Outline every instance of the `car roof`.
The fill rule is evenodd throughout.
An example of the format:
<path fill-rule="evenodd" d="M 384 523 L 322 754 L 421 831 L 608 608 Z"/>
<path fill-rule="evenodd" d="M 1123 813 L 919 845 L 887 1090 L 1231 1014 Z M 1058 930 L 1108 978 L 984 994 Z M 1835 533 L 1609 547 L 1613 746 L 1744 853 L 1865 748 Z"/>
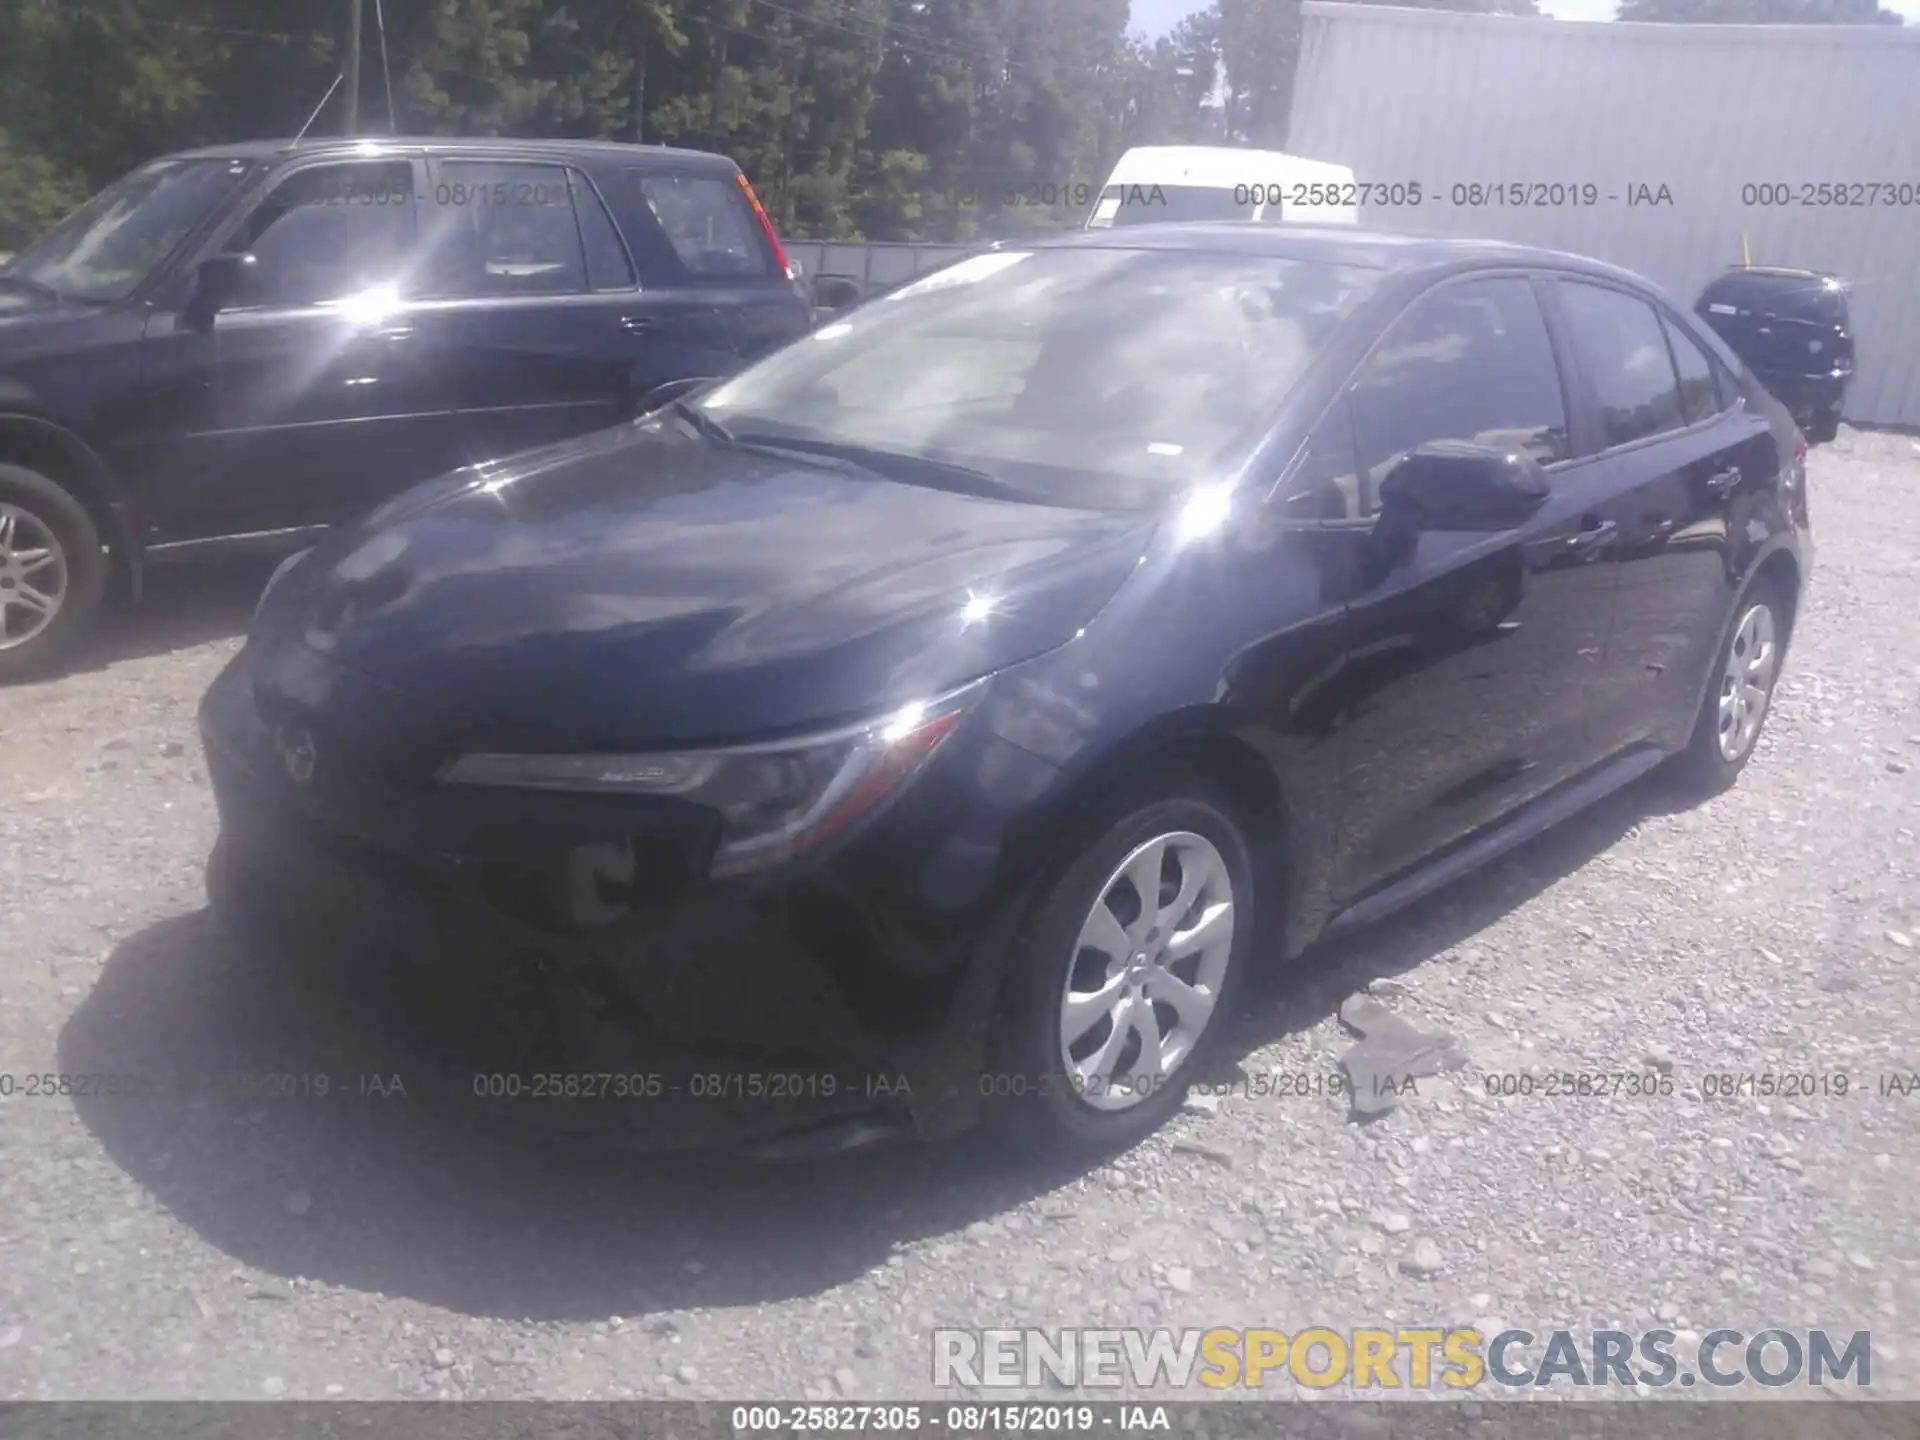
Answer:
<path fill-rule="evenodd" d="M 1708 289 L 1733 288 L 1747 282 L 1763 284 L 1770 282 L 1796 282 L 1802 284 L 1810 282 L 1839 282 L 1839 277 L 1830 272 L 1784 267 L 1750 266 L 1731 266 L 1710 282 Z"/>
<path fill-rule="evenodd" d="M 201 148 L 167 155 L 165 159 L 271 159 L 285 157 L 374 157 L 431 151 L 441 153 L 505 151 L 625 160 L 664 160 L 676 164 L 707 167 L 732 172 L 736 167 L 730 158 L 715 153 L 656 145 L 640 145 L 600 140 L 552 139 L 523 139 L 500 137 L 392 136 L 323 136 L 298 139 L 263 139 Z"/>
<path fill-rule="evenodd" d="M 1642 288 L 1652 288 L 1646 278 L 1604 262 L 1564 252 L 1498 241 L 1372 231 L 1349 226 L 1308 224 L 1252 225 L 1237 220 L 1142 225 L 1120 229 L 1071 233 L 1030 243 L 1032 248 L 1146 249 L 1236 253 L 1393 271 L 1442 270 L 1480 265 L 1507 265 L 1557 269 L 1628 282 Z"/>

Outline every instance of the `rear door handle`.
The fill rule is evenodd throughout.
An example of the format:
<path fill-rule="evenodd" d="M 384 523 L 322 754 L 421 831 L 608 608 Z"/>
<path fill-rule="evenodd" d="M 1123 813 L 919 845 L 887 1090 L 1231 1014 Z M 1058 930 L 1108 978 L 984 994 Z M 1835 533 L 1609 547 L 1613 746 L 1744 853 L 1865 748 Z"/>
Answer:
<path fill-rule="evenodd" d="M 1730 467 L 1708 477 L 1705 483 L 1708 490 L 1715 495 L 1724 495 L 1740 483 L 1742 475 L 1738 468 Z"/>
<path fill-rule="evenodd" d="M 1581 531 L 1566 538 L 1564 547 L 1575 554 L 1592 550 L 1613 540 L 1617 534 L 1618 526 L 1616 521 L 1609 519 L 1599 521 L 1589 526 L 1584 525 Z"/>
<path fill-rule="evenodd" d="M 640 315 L 621 316 L 618 322 L 623 330 L 630 334 L 639 335 L 654 333 L 659 327 L 654 317 Z"/>

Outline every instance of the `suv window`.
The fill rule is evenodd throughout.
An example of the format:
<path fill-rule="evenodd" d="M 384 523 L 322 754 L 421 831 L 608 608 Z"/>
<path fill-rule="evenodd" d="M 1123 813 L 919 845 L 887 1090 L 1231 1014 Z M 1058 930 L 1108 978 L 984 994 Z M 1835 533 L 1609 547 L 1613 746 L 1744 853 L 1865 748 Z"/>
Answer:
<path fill-rule="evenodd" d="M 442 161 L 433 195 L 433 241 L 421 293 L 447 297 L 491 297 L 585 293 L 588 289 L 586 254 L 566 168 L 559 165 L 473 161 Z"/>
<path fill-rule="evenodd" d="M 1684 422 L 1679 385 L 1657 313 L 1648 302 L 1619 290 L 1582 282 L 1562 281 L 1559 288 L 1572 340 L 1600 408 L 1601 447 L 1612 447 L 1680 428 Z"/>
<path fill-rule="evenodd" d="M 253 307 L 318 304 L 400 282 L 415 250 L 414 184 L 411 164 L 400 160 L 320 165 L 296 171 L 273 188 L 239 226 L 224 247 L 231 253 L 252 252 L 257 263 L 239 305 Z"/>
<path fill-rule="evenodd" d="M 1448 284 L 1416 301 L 1392 326 L 1361 369 L 1350 393 L 1366 513 L 1372 513 L 1380 480 L 1403 454 L 1427 442 L 1446 439 L 1514 445 L 1544 465 L 1569 458 L 1566 409 L 1549 335 L 1531 283 L 1523 277 L 1500 277 Z"/>
<path fill-rule="evenodd" d="M 1668 317 L 1662 317 L 1670 344 L 1678 375 L 1682 412 L 1688 424 L 1696 423 L 1718 413 L 1722 407 L 1712 361 L 1695 340 Z"/>
<path fill-rule="evenodd" d="M 776 278 L 774 261 L 759 224 L 736 178 L 725 176 L 624 171 L 619 182 L 628 189 L 629 214 L 643 206 L 642 224 L 650 223 L 666 241 L 686 277 L 698 281 Z"/>

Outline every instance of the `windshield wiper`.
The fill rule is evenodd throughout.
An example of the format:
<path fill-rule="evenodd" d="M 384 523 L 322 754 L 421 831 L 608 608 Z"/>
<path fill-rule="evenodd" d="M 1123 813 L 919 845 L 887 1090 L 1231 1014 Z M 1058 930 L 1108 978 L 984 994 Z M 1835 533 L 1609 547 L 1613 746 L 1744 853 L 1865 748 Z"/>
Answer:
<path fill-rule="evenodd" d="M 714 443 L 730 446 L 737 443 L 736 438 L 726 426 L 683 399 L 677 398 L 668 402 L 668 408 L 691 425 L 704 437 Z"/>
<path fill-rule="evenodd" d="M 1035 496 L 982 470 L 951 462 L 849 442 L 795 438 L 747 433 L 736 437 L 738 443 L 775 451 L 781 450 L 849 462 L 886 478 L 911 483 L 923 483 L 989 498 L 1010 498 L 1032 502 Z"/>

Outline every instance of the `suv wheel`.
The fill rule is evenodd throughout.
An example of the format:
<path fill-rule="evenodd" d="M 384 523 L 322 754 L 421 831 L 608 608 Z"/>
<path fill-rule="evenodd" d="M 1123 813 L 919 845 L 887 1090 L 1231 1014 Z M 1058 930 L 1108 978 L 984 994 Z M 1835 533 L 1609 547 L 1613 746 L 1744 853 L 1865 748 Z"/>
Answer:
<path fill-rule="evenodd" d="M 983 1091 L 1014 1138 L 1043 1147 L 1106 1149 L 1132 1144 L 1155 1129 L 1175 1110 L 1229 1023 L 1230 1008 L 1254 933 L 1253 870 L 1247 845 L 1227 799 L 1209 782 L 1196 778 L 1175 782 L 1123 805 L 1042 896 L 1016 952 Z"/>
<path fill-rule="evenodd" d="M 38 471 L 0 463 L 0 683 L 43 672 L 89 632 L 106 590 L 107 564 L 99 533 L 84 507 L 70 493 Z"/>
<path fill-rule="evenodd" d="M 1702 794 L 1714 794 L 1732 785 L 1752 757 L 1777 683 L 1787 635 L 1785 606 L 1780 585 L 1764 577 L 1751 584 L 1736 606 L 1733 622 L 1720 647 L 1713 674 L 1688 745 L 1673 761 L 1674 776 L 1687 788 Z"/>

